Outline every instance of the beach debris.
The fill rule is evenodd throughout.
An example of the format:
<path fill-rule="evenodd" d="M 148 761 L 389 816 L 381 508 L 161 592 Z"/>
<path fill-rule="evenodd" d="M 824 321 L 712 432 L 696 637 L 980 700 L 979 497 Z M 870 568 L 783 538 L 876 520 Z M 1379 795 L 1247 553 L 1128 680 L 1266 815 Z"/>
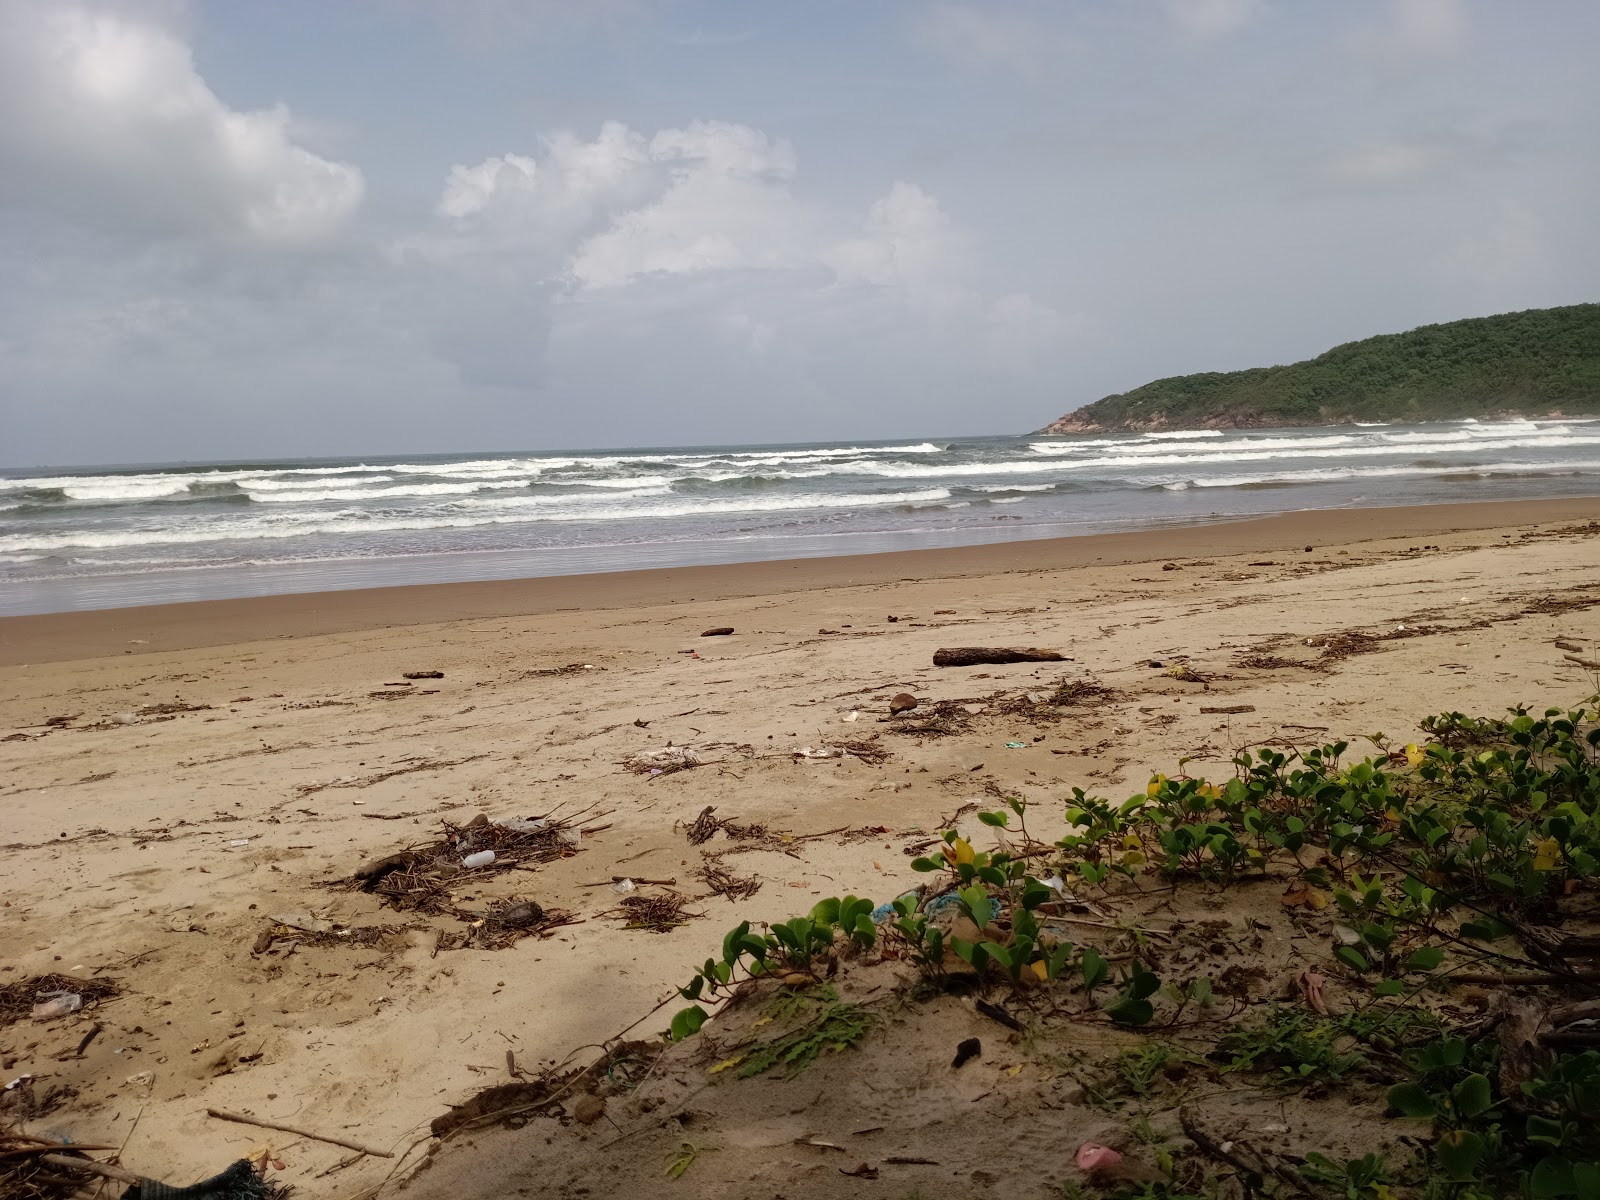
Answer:
<path fill-rule="evenodd" d="M 695 874 L 705 884 L 712 894 L 719 895 L 731 900 L 749 899 L 762 888 L 762 880 L 737 876 L 724 865 L 719 855 L 703 852 L 702 863 Z"/>
<path fill-rule="evenodd" d="M 537 828 L 515 828 L 493 822 L 481 813 L 465 825 L 442 821 L 440 834 L 430 841 L 363 864 L 353 876 L 334 884 L 368 891 L 396 909 L 460 915 L 449 892 L 463 872 L 463 860 L 489 849 L 495 856 L 486 866 L 476 868 L 474 880 L 531 863 L 550 862 L 576 851 L 583 839 L 577 824 L 586 813 L 578 813 L 569 818 L 546 814 Z"/>
<path fill-rule="evenodd" d="M 1219 706 L 1203 706 L 1198 710 L 1202 714 L 1225 714 L 1229 715 L 1256 712 L 1256 706 L 1247 704 Z"/>
<path fill-rule="evenodd" d="M 726 636 L 734 634 L 735 631 L 734 627 L 728 626 L 710 628 L 702 632 L 700 636 L 703 637 Z"/>
<path fill-rule="evenodd" d="M 1076 1166 L 1087 1174 L 1113 1167 L 1121 1163 L 1123 1156 L 1115 1150 L 1091 1141 L 1082 1144 L 1075 1153 L 1074 1160 Z"/>
<path fill-rule="evenodd" d="M 965 733 L 971 729 L 971 717 L 977 714 L 968 710 L 973 707 L 956 700 L 941 700 L 885 719 L 892 733 L 921 736 L 944 736 Z M 981 713 L 983 706 L 976 706 Z"/>
<path fill-rule="evenodd" d="M 1181 682 L 1206 684 L 1210 683 L 1210 676 L 1205 675 L 1185 663 L 1179 663 L 1166 670 L 1166 675 Z"/>
<path fill-rule="evenodd" d="M 1047 662 L 1064 661 L 1064 656 L 1057 651 L 1037 648 L 959 647 L 955 648 L 941 648 L 934 653 L 933 666 L 941 667 L 984 665 L 1002 665 L 1026 662 Z"/>
<path fill-rule="evenodd" d="M 591 1125 L 600 1120 L 606 1110 L 606 1098 L 592 1093 L 584 1093 L 575 1100 L 572 1107 L 572 1118 L 581 1125 Z"/>
<path fill-rule="evenodd" d="M 702 765 L 702 761 L 695 751 L 685 746 L 669 746 L 660 750 L 640 752 L 625 760 L 623 765 L 634 774 L 655 776 L 668 774 Z"/>
<path fill-rule="evenodd" d="M 590 671 L 605 670 L 592 664 L 580 663 L 571 663 L 563 666 L 533 669 L 522 672 L 519 679 L 575 675 Z"/>
<path fill-rule="evenodd" d="M 797 759 L 818 760 L 834 759 L 843 757 L 844 751 L 834 746 L 825 746 L 818 748 L 803 746 L 791 751 L 792 756 Z"/>
<path fill-rule="evenodd" d="M 952 1068 L 958 1069 L 972 1059 L 980 1056 L 982 1051 L 980 1039 L 974 1037 L 963 1040 L 958 1044 L 952 1063 Z"/>
<path fill-rule="evenodd" d="M 288 1125 L 222 1109 L 208 1108 L 207 1114 L 216 1119 L 244 1124 L 291 1134 L 343 1147 L 367 1155 L 386 1158 L 395 1157 L 391 1151 L 369 1146 L 362 1143 L 313 1131 L 302 1127 Z"/>
<path fill-rule="evenodd" d="M 495 861 L 496 853 L 491 848 L 466 855 L 461 861 L 463 868 L 472 869 L 489 866 Z"/>
<path fill-rule="evenodd" d="M 687 830 L 687 838 L 691 845 L 701 844 L 709 840 L 722 827 L 723 821 L 712 816 L 715 811 L 715 806 L 706 806 Z"/>
<path fill-rule="evenodd" d="M 689 898 L 674 891 L 666 890 L 656 895 L 632 894 L 624 897 L 617 911 L 624 919 L 624 928 L 666 933 L 694 918 L 702 917 L 706 914 L 687 912 Z"/>
<path fill-rule="evenodd" d="M 21 979 L 0 987 L 0 1029 L 26 1018 L 45 1020 L 79 1011 L 89 1004 L 119 996 L 122 990 L 113 980 L 105 978 L 82 978 L 57 974 L 48 974 Z M 55 1006 L 63 1009 L 51 1016 L 39 1015 L 43 1006 Z M 69 996 L 77 998 L 78 1003 L 70 1007 L 56 1003 Z"/>
<path fill-rule="evenodd" d="M 281 925 L 304 932 L 317 934 L 331 932 L 335 927 L 332 922 L 315 917 L 308 913 L 294 912 L 293 913 L 273 914 L 271 919 Z"/>
<path fill-rule="evenodd" d="M 362 776 L 342 777 L 326 781 L 301 784 L 295 788 L 296 795 L 302 797 L 325 790 L 337 788 L 365 788 L 398 776 L 419 772 L 448 769 L 484 758 L 485 754 L 474 754 L 455 759 L 443 759 L 432 757 L 399 760 L 403 765 Z M 413 693 L 373 693 L 377 695 L 409 695 Z"/>
<path fill-rule="evenodd" d="M 47 1021 L 72 1014 L 82 1009 L 84 1001 L 80 993 L 63 990 L 55 990 L 41 993 L 39 1001 L 35 1003 L 30 1011 L 30 1016 L 35 1020 Z"/>
<path fill-rule="evenodd" d="M 1013 741 L 1009 741 L 1004 744 L 1007 749 L 1019 749 L 1026 748 L 1026 744 L 1021 742 Z"/>
<path fill-rule="evenodd" d="M 624 877 L 613 882 L 609 886 L 614 893 L 624 896 L 637 892 L 637 885 L 633 879 Z"/>
<path fill-rule="evenodd" d="M 891 715 L 896 715 L 902 712 L 913 710 L 918 706 L 919 701 L 913 694 L 902 692 L 891 697 L 889 704 L 889 711 Z"/>
<path fill-rule="evenodd" d="M 881 744 L 876 733 L 870 736 L 848 739 L 832 739 L 827 743 L 828 747 L 854 757 L 869 765 L 877 766 L 885 763 L 893 757 L 893 753 L 886 747 Z"/>
<path fill-rule="evenodd" d="M 976 1002 L 976 1008 L 979 1013 L 1017 1032 L 1023 1032 L 1026 1027 L 1020 1021 L 1000 1005 L 991 1003 L 980 998 Z"/>
<path fill-rule="evenodd" d="M 852 1169 L 839 1168 L 841 1174 L 851 1177 L 875 1180 L 880 1177 L 879 1168 L 872 1167 L 869 1163 L 863 1162 Z"/>
<path fill-rule="evenodd" d="M 445 677 L 443 671 L 433 670 L 421 670 L 417 671 L 408 671 L 402 673 L 402 678 L 406 680 L 431 679 L 442 679 Z"/>

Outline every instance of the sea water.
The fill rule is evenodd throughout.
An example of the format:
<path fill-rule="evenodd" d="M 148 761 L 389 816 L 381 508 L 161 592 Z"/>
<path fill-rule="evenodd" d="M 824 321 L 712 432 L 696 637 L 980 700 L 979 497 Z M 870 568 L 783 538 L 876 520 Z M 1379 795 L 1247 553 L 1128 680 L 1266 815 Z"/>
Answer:
<path fill-rule="evenodd" d="M 1583 495 L 1600 493 L 1600 420 L 1521 420 L 1224 432 L 1201 430 L 1119 435 L 962 437 L 731 447 L 700 446 L 534 453 L 508 452 L 0 470 L 0 613 L 14 614 L 356 587 L 518 577 L 839 554 L 1061 536 L 1230 519 L 1276 511 Z"/>

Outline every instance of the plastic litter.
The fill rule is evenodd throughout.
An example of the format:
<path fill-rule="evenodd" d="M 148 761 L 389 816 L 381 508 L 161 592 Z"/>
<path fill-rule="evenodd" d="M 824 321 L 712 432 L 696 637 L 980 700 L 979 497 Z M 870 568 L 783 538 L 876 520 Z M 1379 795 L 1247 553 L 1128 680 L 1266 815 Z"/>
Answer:
<path fill-rule="evenodd" d="M 1017 749 L 1026 748 L 1026 744 L 1021 742 L 1010 741 L 1005 744 L 1008 749 Z"/>
<path fill-rule="evenodd" d="M 637 891 L 637 884 L 630 878 L 624 878 L 614 882 L 610 886 L 611 890 L 618 895 L 627 895 Z"/>
<path fill-rule="evenodd" d="M 465 856 L 462 860 L 462 866 L 469 869 L 487 866 L 495 861 L 496 855 L 493 850 L 483 850 Z"/>
<path fill-rule="evenodd" d="M 533 832 L 545 828 L 547 821 L 542 818 L 529 819 L 515 818 L 501 818 L 492 822 L 495 826 L 515 832 Z"/>
<path fill-rule="evenodd" d="M 239 847 L 248 846 L 252 840 L 248 838 L 230 840 L 229 845 L 233 847 Z"/>
<path fill-rule="evenodd" d="M 297 913 L 272 914 L 272 919 L 280 924 L 311 933 L 323 933 L 331 931 L 334 927 L 331 922 L 314 917 L 307 913 Z"/>
<path fill-rule="evenodd" d="M 1092 1172 L 1115 1166 L 1121 1162 L 1123 1157 L 1119 1152 L 1094 1142 L 1086 1142 L 1077 1149 L 1075 1156 L 1075 1165 L 1084 1172 Z"/>
<path fill-rule="evenodd" d="M 836 747 L 814 748 L 810 746 L 803 746 L 791 752 L 795 758 L 818 760 L 834 759 L 842 757 L 844 752 Z"/>
<path fill-rule="evenodd" d="M 35 1020 L 49 1020 L 75 1013 L 83 1007 L 83 998 L 81 994 L 60 990 L 41 993 L 42 1000 L 32 1006 L 31 1015 Z"/>

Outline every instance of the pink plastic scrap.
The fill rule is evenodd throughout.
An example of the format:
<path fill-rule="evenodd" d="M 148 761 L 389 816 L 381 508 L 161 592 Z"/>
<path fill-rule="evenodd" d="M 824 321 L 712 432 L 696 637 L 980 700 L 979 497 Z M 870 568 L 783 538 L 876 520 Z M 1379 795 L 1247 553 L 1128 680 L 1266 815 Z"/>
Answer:
<path fill-rule="evenodd" d="M 1121 1162 L 1123 1157 L 1119 1152 L 1094 1142 L 1086 1142 L 1078 1148 L 1075 1157 L 1075 1163 L 1080 1170 L 1089 1173 L 1115 1166 Z"/>

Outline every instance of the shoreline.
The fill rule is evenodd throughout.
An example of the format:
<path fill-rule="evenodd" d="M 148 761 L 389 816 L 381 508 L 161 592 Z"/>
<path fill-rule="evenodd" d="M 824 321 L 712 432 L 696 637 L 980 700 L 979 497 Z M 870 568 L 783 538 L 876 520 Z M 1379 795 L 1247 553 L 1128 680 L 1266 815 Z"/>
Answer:
<path fill-rule="evenodd" d="M 1600 516 L 1600 496 L 1301 511 L 1155 529 L 850 555 L 511 579 L 389 586 L 0 617 L 0 667 L 81 660 L 120 653 L 134 655 L 207 648 L 275 638 L 305 637 L 469 619 L 536 616 L 565 611 L 602 611 L 666 604 L 716 601 L 844 587 L 1125 564 L 1164 558 L 1279 552 L 1332 541 L 1435 536 L 1454 532 Z"/>

